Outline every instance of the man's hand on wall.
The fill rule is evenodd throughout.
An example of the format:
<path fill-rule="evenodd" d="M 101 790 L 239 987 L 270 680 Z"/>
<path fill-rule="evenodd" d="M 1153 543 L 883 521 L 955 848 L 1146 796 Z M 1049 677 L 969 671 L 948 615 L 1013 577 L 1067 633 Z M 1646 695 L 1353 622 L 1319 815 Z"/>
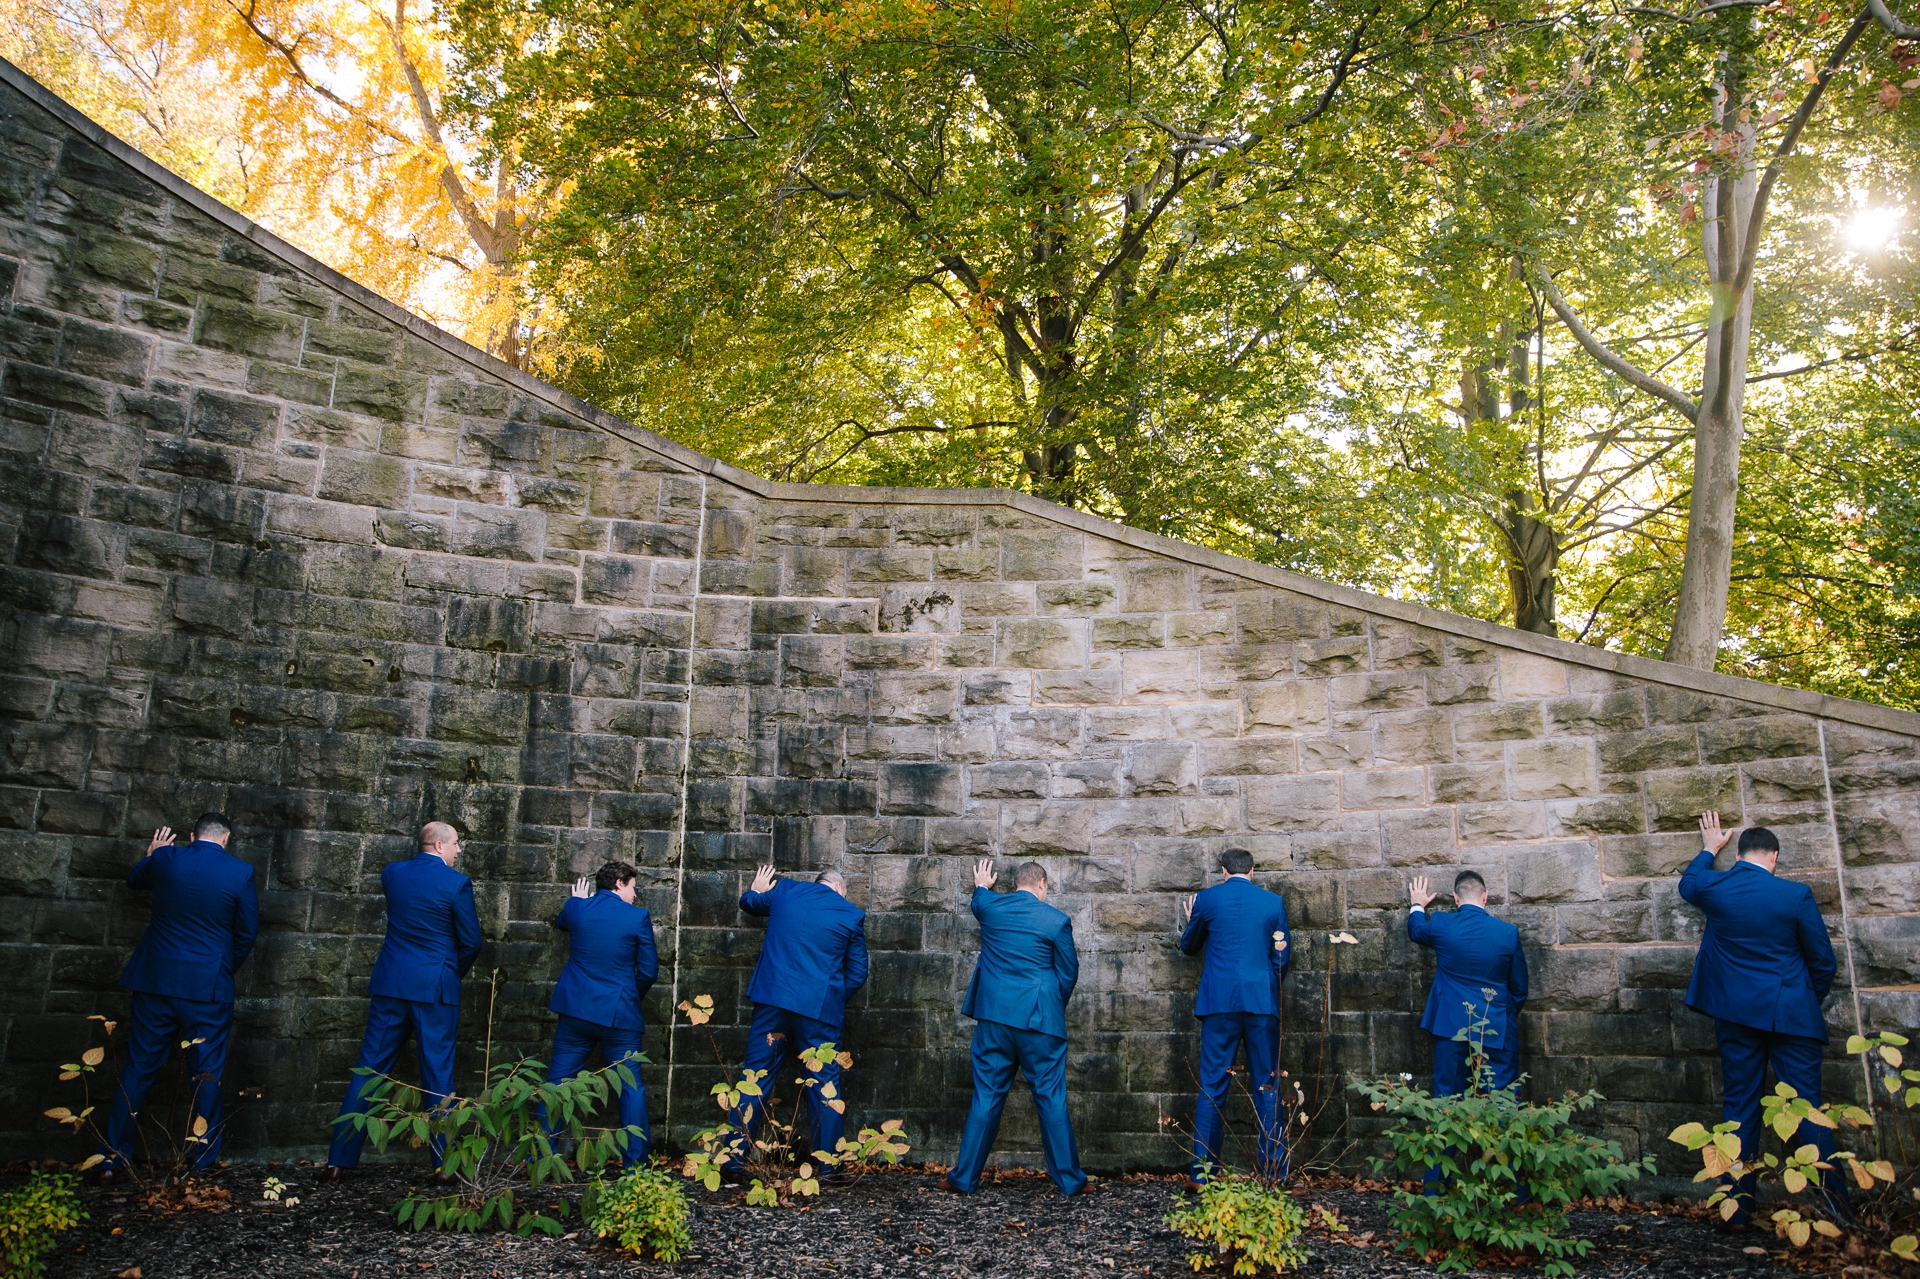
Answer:
<path fill-rule="evenodd" d="M 978 861 L 974 869 L 974 882 L 977 889 L 990 889 L 995 881 L 995 874 L 992 858 L 983 858 Z"/>
<path fill-rule="evenodd" d="M 1435 899 L 1436 895 L 1431 889 L 1429 879 L 1423 875 L 1413 879 L 1409 885 L 1411 904 L 1424 909 Z"/>
<path fill-rule="evenodd" d="M 570 896 L 576 898 L 591 898 L 594 894 L 593 884 L 587 876 L 577 878 L 573 885 Z"/>
<path fill-rule="evenodd" d="M 1717 811 L 1710 811 L 1700 816 L 1699 823 L 1703 849 L 1716 855 L 1731 837 L 1732 832 L 1722 830 L 1720 816 Z"/>
<path fill-rule="evenodd" d="M 161 848 L 173 845 L 175 838 L 174 833 L 171 828 L 163 826 L 155 831 L 144 856 L 150 856 Z"/>
<path fill-rule="evenodd" d="M 776 874 L 774 865 L 770 863 L 759 866 L 750 887 L 751 892 L 763 894 L 770 891 L 776 880 Z"/>
<path fill-rule="evenodd" d="M 1192 914 L 1197 901 L 1197 895 L 1186 895 L 1179 898 L 1183 928 L 1191 922 Z"/>

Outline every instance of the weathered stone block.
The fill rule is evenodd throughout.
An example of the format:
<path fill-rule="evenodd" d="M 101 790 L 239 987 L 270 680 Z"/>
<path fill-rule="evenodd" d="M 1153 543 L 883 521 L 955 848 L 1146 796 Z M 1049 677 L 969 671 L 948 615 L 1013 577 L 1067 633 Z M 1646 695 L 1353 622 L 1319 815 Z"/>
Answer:
<path fill-rule="evenodd" d="M 1329 721 L 1328 700 L 1329 681 L 1297 680 L 1273 684 L 1255 685 L 1245 695 L 1244 726 L 1248 736 L 1279 732 L 1284 733 L 1308 732 L 1325 729 Z"/>
<path fill-rule="evenodd" d="M 1249 778 L 1242 784 L 1248 827 L 1253 830 L 1314 829 L 1330 824 L 1340 810 L 1341 778 L 1333 775 L 1316 775 L 1294 778 Z"/>
<path fill-rule="evenodd" d="M 545 537 L 545 514 L 538 511 L 463 506 L 456 514 L 451 534 L 451 550 L 456 554 L 483 558 L 536 562 L 540 560 Z"/>
<path fill-rule="evenodd" d="M 1686 830 L 1694 827 L 1700 814 L 1710 810 L 1719 811 L 1724 817 L 1740 811 L 1740 786 L 1738 770 L 1729 768 L 1705 768 L 1648 774 L 1646 781 L 1650 820 L 1654 831 Z"/>
<path fill-rule="evenodd" d="M 1597 789 L 1598 782 L 1593 751 L 1585 741 L 1548 741 L 1517 743 L 1508 747 L 1509 792 L 1515 799 L 1549 799 L 1591 794 Z"/>
<path fill-rule="evenodd" d="M 883 814 L 923 816 L 957 816 L 961 815 L 963 770 L 960 765 L 936 763 L 894 763 L 883 766 L 881 774 L 880 810 Z"/>
<path fill-rule="evenodd" d="M 1564 902 L 1597 900 L 1602 896 L 1599 852 L 1593 845 L 1584 843 L 1542 845 L 1513 852 L 1508 865 L 1508 890 L 1510 898 L 1517 902 Z"/>

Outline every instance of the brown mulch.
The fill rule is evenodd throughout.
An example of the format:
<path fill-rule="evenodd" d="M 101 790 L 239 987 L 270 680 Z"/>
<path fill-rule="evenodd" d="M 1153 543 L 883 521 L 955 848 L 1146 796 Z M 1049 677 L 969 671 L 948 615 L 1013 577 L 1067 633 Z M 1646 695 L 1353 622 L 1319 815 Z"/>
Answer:
<path fill-rule="evenodd" d="M 219 1276 L 325 1277 L 334 1279 L 548 1279 L 603 1275 L 799 1279 L 802 1274 L 1000 1279 L 1033 1276 L 1191 1275 L 1187 1242 L 1164 1228 L 1164 1217 L 1180 1192 L 1178 1179 L 1142 1176 L 1096 1180 L 1085 1196 L 1062 1200 L 1039 1175 L 1009 1173 L 965 1199 L 937 1189 L 938 1176 L 912 1169 L 874 1175 L 804 1207 L 746 1208 L 737 1190 L 691 1191 L 693 1249 L 677 1267 L 638 1261 L 581 1232 L 559 1239 L 402 1232 L 389 1211 L 408 1186 L 424 1182 L 424 1169 L 376 1168 L 337 1184 L 318 1183 L 314 1168 L 239 1164 L 226 1168 L 218 1180 L 232 1195 L 226 1211 L 171 1211 L 141 1204 L 131 1188 L 82 1188 L 92 1218 L 64 1236 L 48 1261 L 52 1279 L 214 1279 Z M 1783 1275 L 1784 1244 L 1756 1235 L 1727 1236 L 1687 1213 L 1597 1208 L 1574 1213 L 1570 1231 L 1596 1242 L 1578 1272 L 1594 1279 Z M 1346 1233 L 1316 1232 L 1306 1274 L 1358 1279 L 1432 1275 L 1434 1271 L 1394 1246 L 1384 1194 L 1336 1180 L 1316 1183 L 1301 1198 L 1335 1213 Z M 259 1187 L 272 1175 L 301 1201 L 291 1208 L 262 1201 Z M 1516 1276 L 1540 1271 L 1502 1267 L 1480 1273 Z M 580 1231 L 577 1215 L 568 1216 L 568 1231 Z"/>

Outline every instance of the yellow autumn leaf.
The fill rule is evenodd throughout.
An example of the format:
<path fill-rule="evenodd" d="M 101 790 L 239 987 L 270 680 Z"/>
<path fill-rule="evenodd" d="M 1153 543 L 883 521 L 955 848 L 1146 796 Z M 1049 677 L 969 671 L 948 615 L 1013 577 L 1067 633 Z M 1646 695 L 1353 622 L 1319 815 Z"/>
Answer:
<path fill-rule="evenodd" d="M 90 1067 L 97 1066 L 104 1060 L 105 1052 L 102 1047 L 93 1047 L 84 1052 L 81 1059 L 83 1064 Z"/>

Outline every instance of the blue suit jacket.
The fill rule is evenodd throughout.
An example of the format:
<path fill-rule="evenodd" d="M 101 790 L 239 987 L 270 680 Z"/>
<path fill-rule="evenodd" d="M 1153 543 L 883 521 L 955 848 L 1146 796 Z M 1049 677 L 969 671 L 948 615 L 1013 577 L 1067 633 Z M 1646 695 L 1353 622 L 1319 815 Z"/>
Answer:
<path fill-rule="evenodd" d="M 1680 895 L 1706 913 L 1706 927 L 1685 1001 L 1686 1006 L 1713 1017 L 1760 1030 L 1826 1041 L 1829 1035 L 1819 1006 L 1835 980 L 1836 961 L 1826 928 L 1809 886 L 1777 877 L 1760 866 L 1738 861 L 1726 873 L 1712 870 L 1713 854 L 1703 850 L 1682 874 Z"/>
<path fill-rule="evenodd" d="M 407 861 L 388 864 L 381 874 L 386 899 L 387 931 L 371 975 L 368 994 L 426 1003 L 459 1004 L 461 984 L 483 945 L 469 878 L 453 869 L 435 855 L 422 852 Z"/>
<path fill-rule="evenodd" d="M 1469 1025 L 1468 1003 L 1489 1022 L 1486 1047 L 1519 1049 L 1518 1013 L 1528 994 L 1527 968 L 1516 927 L 1489 914 L 1481 906 L 1465 905 L 1450 913 L 1410 912 L 1408 922 L 1409 938 L 1436 951 L 1437 969 L 1421 1023 L 1423 1030 L 1447 1040 Z M 1490 988 L 1494 993 L 1490 1001 L 1485 991 Z"/>
<path fill-rule="evenodd" d="M 1244 878 L 1230 877 L 1198 894 L 1180 945 L 1184 954 L 1203 954 L 1203 970 L 1196 1001 L 1195 1016 L 1234 1012 L 1278 1016 L 1280 1009 L 1279 984 L 1290 959 L 1290 941 L 1284 899 Z M 1272 935 L 1277 931 L 1289 942 L 1288 947 L 1277 950 Z"/>
<path fill-rule="evenodd" d="M 868 978 L 868 958 L 863 927 L 865 912 L 825 885 L 781 879 L 766 893 L 744 892 L 738 903 L 745 913 L 768 918 L 768 925 L 747 994 L 754 1003 L 780 1008 L 837 1027 L 843 1025 L 845 1002 Z"/>
<path fill-rule="evenodd" d="M 235 997 L 234 971 L 252 950 L 258 929 L 258 907 L 252 867 L 210 841 L 195 841 L 184 847 L 164 847 L 137 862 L 127 875 L 128 886 L 153 892 L 152 917 L 119 979 L 119 986 L 132 991 L 203 1002 L 232 1003 Z"/>
<path fill-rule="evenodd" d="M 982 951 L 961 1012 L 977 1020 L 990 1021 L 1066 1039 L 1065 1006 L 1078 980 L 1078 961 L 1069 916 L 1024 890 L 999 895 L 986 888 L 975 888 L 970 905 L 981 926 Z"/>
<path fill-rule="evenodd" d="M 590 898 L 568 898 L 553 926 L 570 934 L 569 955 L 549 1005 L 551 1010 L 595 1025 L 634 1030 L 644 1028 L 640 1001 L 658 977 L 658 959 L 650 914 L 645 908 L 627 903 L 612 891 L 600 891 Z"/>

